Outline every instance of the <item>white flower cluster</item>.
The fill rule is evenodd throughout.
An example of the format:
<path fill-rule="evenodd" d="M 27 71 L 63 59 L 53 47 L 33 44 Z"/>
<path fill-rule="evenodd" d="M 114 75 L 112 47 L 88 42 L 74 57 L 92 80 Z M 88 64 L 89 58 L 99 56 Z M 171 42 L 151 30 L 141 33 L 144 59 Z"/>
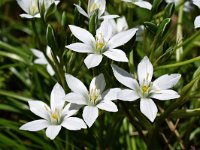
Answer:
<path fill-rule="evenodd" d="M 93 125 L 99 114 L 99 109 L 111 112 L 117 112 L 118 108 L 114 102 L 117 100 L 128 101 L 134 101 L 140 98 L 140 111 L 152 122 L 155 120 L 158 110 L 156 105 L 152 99 L 163 100 L 167 100 L 179 98 L 179 94 L 175 91 L 170 89 L 178 82 L 181 76 L 180 74 L 163 75 L 152 82 L 153 74 L 153 66 L 146 55 L 138 65 L 137 72 L 137 80 L 128 72 L 114 64 L 111 65 L 113 73 L 116 79 L 127 88 L 113 88 L 105 90 L 106 86 L 104 75 L 102 73 L 92 79 L 89 89 L 77 78 L 69 74 L 65 74 L 65 78 L 68 86 L 71 92 L 66 94 L 63 88 L 60 84 L 56 83 L 50 95 L 50 107 L 41 101 L 33 100 L 28 101 L 31 111 L 42 119 L 29 122 L 20 127 L 21 130 L 38 131 L 46 128 L 46 136 L 53 140 L 57 136 L 62 127 L 63 127 L 69 130 L 77 130 L 84 129 Z M 79 53 L 87 53 L 88 55 L 84 61 L 85 64 L 88 69 L 98 66 L 101 62 L 104 56 L 114 61 L 121 62 L 127 62 L 129 61 L 126 55 L 120 47 L 129 41 L 136 33 L 138 29 L 136 28 L 128 29 L 128 26 L 125 17 L 119 18 L 116 23 L 114 19 L 116 15 L 101 16 L 105 13 L 106 1 L 104 0 L 89 0 L 87 14 L 80 6 L 75 5 L 80 13 L 89 18 L 93 14 L 95 10 L 98 10 L 98 19 L 104 19 L 96 31 L 95 37 L 88 31 L 77 26 L 69 25 L 69 27 L 72 33 L 80 42 L 70 44 L 65 47 Z M 27 14 L 20 15 L 29 18 L 38 16 L 37 0 L 17 0 L 17 1 Z M 40 51 L 33 49 L 32 51 L 37 58 L 34 62 L 38 64 L 47 64 L 47 69 L 50 74 L 54 76 L 54 72 L 50 65 L 44 56 Z M 151 4 L 140 0 L 133 2 L 134 4 L 144 8 L 151 9 Z M 81 107 L 84 107 L 82 115 L 83 119 L 71 116 L 75 115 Z M 57 1 L 48 1 L 48 3 L 45 2 L 46 7 L 49 7 L 50 3 L 53 3 Z M 51 51 L 49 47 L 47 49 L 47 55 L 51 55 Z"/>

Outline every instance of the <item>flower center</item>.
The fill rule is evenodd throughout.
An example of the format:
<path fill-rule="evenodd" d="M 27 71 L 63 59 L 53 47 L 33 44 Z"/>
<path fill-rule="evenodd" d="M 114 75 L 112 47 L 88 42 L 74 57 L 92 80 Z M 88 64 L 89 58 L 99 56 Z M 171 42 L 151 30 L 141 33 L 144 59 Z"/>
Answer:
<path fill-rule="evenodd" d="M 31 0 L 31 4 L 29 10 L 29 11 L 31 15 L 36 15 L 34 14 L 38 13 L 39 9 L 38 11 L 38 7 L 37 0 L 33 0 L 32 2 Z"/>
<path fill-rule="evenodd" d="M 142 86 L 141 88 L 143 93 L 149 93 L 150 87 L 148 86 Z"/>
<path fill-rule="evenodd" d="M 98 101 L 99 99 L 100 101 L 101 97 L 100 90 L 95 88 L 92 88 L 89 93 L 89 100 L 91 104 L 96 104 Z"/>
<path fill-rule="evenodd" d="M 89 9 L 90 14 L 91 13 L 96 10 L 100 8 L 100 4 L 94 3 L 93 3 Z"/>
<path fill-rule="evenodd" d="M 98 54 L 102 53 L 102 49 L 103 49 L 106 43 L 102 33 L 98 33 L 100 34 L 96 35 L 96 44 L 95 46 L 96 50 L 97 55 Z"/>
<path fill-rule="evenodd" d="M 56 107 L 54 112 L 51 111 L 50 114 L 50 119 L 52 124 L 59 124 L 61 120 L 60 112 Z"/>
<path fill-rule="evenodd" d="M 140 93 L 141 97 L 143 97 L 145 98 L 149 96 L 151 90 L 152 84 L 150 83 L 149 85 L 145 84 L 141 85 L 140 87 L 141 95 Z"/>

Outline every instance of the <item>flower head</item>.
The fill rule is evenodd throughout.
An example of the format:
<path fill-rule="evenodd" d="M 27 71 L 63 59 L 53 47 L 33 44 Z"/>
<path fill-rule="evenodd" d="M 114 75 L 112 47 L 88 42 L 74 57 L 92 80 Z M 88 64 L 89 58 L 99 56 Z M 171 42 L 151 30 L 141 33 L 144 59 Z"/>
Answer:
<path fill-rule="evenodd" d="M 118 81 L 130 89 L 125 89 L 120 92 L 118 96 L 118 99 L 126 101 L 132 101 L 136 100 L 140 98 L 140 109 L 143 114 L 152 122 L 153 122 L 156 117 L 157 111 L 158 111 L 156 106 L 152 99 L 152 98 L 160 100 L 167 100 L 179 98 L 179 94 L 175 91 L 174 90 L 170 90 L 179 80 L 181 76 L 180 74 L 163 75 L 154 81 L 152 83 L 153 71 L 153 67 L 151 63 L 148 58 L 149 57 L 144 57 L 140 63 L 138 64 L 137 73 L 139 84 L 135 78 L 134 80 L 130 74 L 121 68 L 115 65 L 112 65 L 112 70 L 113 68 L 114 75 Z"/>
<path fill-rule="evenodd" d="M 61 127 L 63 127 L 69 130 L 79 130 L 82 128 L 86 128 L 86 126 L 82 119 L 80 119 L 76 117 L 70 117 L 73 115 L 78 112 L 78 108 L 71 109 L 70 107 L 71 103 L 65 106 L 65 103 L 63 99 L 65 95 L 65 93 L 62 87 L 57 83 L 54 87 L 51 93 L 50 102 L 50 107 L 43 102 L 42 101 L 34 100 L 30 100 L 28 101 L 30 108 L 31 111 L 36 115 L 42 118 L 42 119 L 37 120 L 29 122 L 20 127 L 20 130 L 34 131 L 38 131 L 47 128 L 46 131 L 46 136 L 50 138 L 52 140 L 56 137 L 61 129 Z"/>
<path fill-rule="evenodd" d="M 111 101 L 113 100 L 117 100 L 117 93 L 121 90 L 118 88 L 109 89 L 105 91 L 104 90 L 106 85 L 103 73 L 93 78 L 90 84 L 89 91 L 87 89 L 83 83 L 78 79 L 72 76 L 73 75 L 66 74 L 66 80 L 68 85 L 72 92 L 66 95 L 64 99 L 65 100 L 71 103 L 77 104 L 83 106 L 85 106 L 83 110 L 83 118 L 86 123 L 89 127 L 91 127 L 93 123 L 94 123 L 98 116 L 99 110 L 97 109 L 100 109 L 111 112 L 115 112 L 118 111 L 117 106 Z"/>
<path fill-rule="evenodd" d="M 89 0 L 88 3 L 87 13 L 78 5 L 75 4 L 76 7 L 79 12 L 83 15 L 88 18 L 90 18 L 95 12 L 96 10 L 98 13 L 98 17 L 99 19 L 108 18 L 115 18 L 119 16 L 117 15 L 113 15 L 101 16 L 104 14 L 106 6 L 106 0 Z"/>
<path fill-rule="evenodd" d="M 115 61 L 124 62 L 128 62 L 128 60 L 125 53 L 121 50 L 116 48 L 128 42 L 135 34 L 137 30 L 136 28 L 133 28 L 126 31 L 121 32 L 115 35 L 113 35 L 112 31 L 112 27 L 108 20 L 104 20 L 99 27 L 96 32 L 96 36 L 94 38 L 91 33 L 86 30 L 76 26 L 70 25 L 70 29 L 75 37 L 84 43 L 74 43 L 66 46 L 66 49 L 67 48 L 76 52 L 85 53 L 89 53 L 89 54 L 84 61 L 85 65 L 86 64 L 87 68 L 92 68 L 98 66 L 102 60 L 103 56 L 104 55 L 111 59 Z"/>
<path fill-rule="evenodd" d="M 21 14 L 20 16 L 24 18 L 30 18 L 28 19 L 35 18 L 40 18 L 40 16 L 38 6 L 38 0 L 17 0 L 17 2 L 22 9 L 27 13 L 25 14 Z"/>

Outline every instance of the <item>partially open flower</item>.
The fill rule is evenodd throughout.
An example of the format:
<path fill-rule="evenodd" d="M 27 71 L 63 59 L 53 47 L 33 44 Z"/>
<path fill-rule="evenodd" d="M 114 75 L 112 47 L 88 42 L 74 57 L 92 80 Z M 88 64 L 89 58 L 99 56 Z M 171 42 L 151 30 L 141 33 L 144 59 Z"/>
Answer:
<path fill-rule="evenodd" d="M 76 7 L 79 12 L 86 17 L 89 18 L 93 15 L 96 10 L 98 13 L 98 17 L 99 19 L 108 18 L 115 18 L 119 16 L 117 15 L 113 15 L 101 16 L 104 14 L 106 6 L 106 0 L 89 0 L 88 3 L 87 13 L 78 5 L 75 4 Z"/>
<path fill-rule="evenodd" d="M 38 0 L 17 0 L 17 2 L 22 9 L 27 13 L 25 14 L 21 14 L 20 16 L 24 18 L 30 18 L 28 19 L 35 18 L 40 18 L 40 16 L 38 6 Z"/>
<path fill-rule="evenodd" d="M 40 51 L 36 49 L 31 49 L 32 53 L 38 58 L 36 59 L 35 59 L 34 63 L 37 64 L 46 65 L 47 72 L 48 72 L 52 77 L 55 73 L 52 67 L 48 61 L 45 57 L 43 53 Z M 53 60 L 51 52 L 51 49 L 48 45 L 46 49 L 46 54 L 53 63 Z"/>

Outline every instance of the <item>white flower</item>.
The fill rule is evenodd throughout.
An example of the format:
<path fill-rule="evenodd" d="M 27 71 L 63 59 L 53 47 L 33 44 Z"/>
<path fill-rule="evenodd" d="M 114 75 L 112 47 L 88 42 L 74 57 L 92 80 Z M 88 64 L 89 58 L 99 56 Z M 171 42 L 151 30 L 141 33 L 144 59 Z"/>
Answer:
<path fill-rule="evenodd" d="M 30 108 L 31 111 L 36 115 L 42 118 L 42 119 L 37 120 L 29 122 L 20 127 L 20 130 L 34 131 L 38 131 L 47 128 L 46 131 L 46 136 L 50 138 L 52 140 L 58 135 L 61 129 L 61 127 L 63 127 L 69 130 L 79 130 L 82 128 L 87 128 L 83 120 L 76 117 L 70 117 L 79 111 L 76 109 L 70 109 L 70 104 L 69 104 L 64 107 L 64 103 L 65 104 L 63 99 L 65 95 L 65 93 L 62 87 L 57 83 L 54 87 L 51 93 L 50 102 L 50 107 L 43 102 L 41 101 L 36 100 L 32 100 L 28 101 Z"/>
<path fill-rule="evenodd" d="M 65 100 L 71 103 L 77 104 L 80 105 L 85 106 L 83 110 L 83 118 L 86 123 L 90 128 L 97 118 L 99 113 L 99 109 L 100 109 L 111 112 L 116 112 L 118 111 L 117 106 L 111 101 L 117 99 L 117 94 L 120 90 L 119 88 L 115 88 L 104 91 L 106 85 L 105 81 L 104 76 L 103 74 L 97 75 L 99 76 L 93 78 L 90 84 L 89 91 L 87 89 L 83 83 L 78 79 L 72 76 L 73 75 L 66 74 L 66 80 L 68 85 L 72 92 L 66 95 L 64 99 Z"/>
<path fill-rule="evenodd" d="M 33 18 L 40 18 L 40 16 L 38 6 L 38 0 L 17 0 L 18 5 L 26 12 L 26 14 L 22 14 L 20 15 L 21 17 L 30 19 Z"/>
<path fill-rule="evenodd" d="M 116 22 L 114 19 L 111 19 L 109 20 L 112 26 L 113 34 L 115 34 L 119 33 L 123 31 L 126 31 L 128 29 L 128 25 L 125 17 L 123 16 L 124 17 L 117 18 Z"/>
<path fill-rule="evenodd" d="M 137 72 L 139 83 L 127 72 L 121 68 L 115 65 L 112 65 L 112 70 L 113 68 L 114 75 L 119 82 L 129 88 L 130 89 L 125 89 L 120 92 L 118 96 L 118 99 L 126 101 L 132 101 L 136 100 L 140 98 L 140 109 L 143 114 L 152 122 L 153 122 L 156 117 L 157 113 L 157 108 L 155 104 L 151 98 L 157 99 L 160 100 L 167 100 L 179 98 L 179 94 L 173 90 L 169 90 L 177 83 L 181 76 L 180 74 L 163 75 L 157 79 L 153 82 L 151 82 L 153 74 L 153 67 L 151 63 L 148 58 L 149 57 L 144 57 L 142 61 L 138 64 Z"/>
<path fill-rule="evenodd" d="M 195 28 L 199 28 L 200 26 L 200 15 L 196 17 L 194 23 Z M 196 5 L 199 9 L 200 7 L 200 0 L 194 0 L 192 1 L 194 5 Z"/>
<path fill-rule="evenodd" d="M 123 0 L 121 1 L 133 3 L 135 5 L 140 6 L 138 7 L 144 8 L 150 10 L 151 10 L 152 6 L 149 2 L 141 0 Z"/>
<path fill-rule="evenodd" d="M 31 49 L 31 50 L 33 53 L 37 58 L 34 62 L 36 64 L 46 65 L 47 71 L 52 77 L 55 73 L 53 69 L 47 60 L 42 52 L 36 49 Z M 51 48 L 48 46 L 47 45 L 46 53 L 50 60 L 53 60 L 51 53 Z"/>
<path fill-rule="evenodd" d="M 99 19 L 108 18 L 115 18 L 119 16 L 117 15 L 113 15 L 101 16 L 104 14 L 106 6 L 106 0 L 89 0 L 88 3 L 87 13 L 78 5 L 75 4 L 76 7 L 79 12 L 86 17 L 89 18 L 93 15 L 96 10 L 98 10 L 98 17 Z"/>
<path fill-rule="evenodd" d="M 86 30 L 76 26 L 71 25 L 69 26 L 71 31 L 76 38 L 77 38 L 84 43 L 74 43 L 67 46 L 65 47 L 76 52 L 83 53 L 89 53 L 89 55 L 85 58 L 84 63 L 86 64 L 87 68 L 92 68 L 98 66 L 102 60 L 103 56 L 104 55 L 111 59 L 115 61 L 124 62 L 128 62 L 128 60 L 125 53 L 121 50 L 116 48 L 128 42 L 135 34 L 137 30 L 136 28 L 133 28 L 129 30 L 122 32 L 119 33 L 113 36 L 112 35 L 112 27 L 107 20 L 104 20 L 101 24 L 100 28 L 96 30 L 96 37 L 94 38 L 92 34 Z"/>

